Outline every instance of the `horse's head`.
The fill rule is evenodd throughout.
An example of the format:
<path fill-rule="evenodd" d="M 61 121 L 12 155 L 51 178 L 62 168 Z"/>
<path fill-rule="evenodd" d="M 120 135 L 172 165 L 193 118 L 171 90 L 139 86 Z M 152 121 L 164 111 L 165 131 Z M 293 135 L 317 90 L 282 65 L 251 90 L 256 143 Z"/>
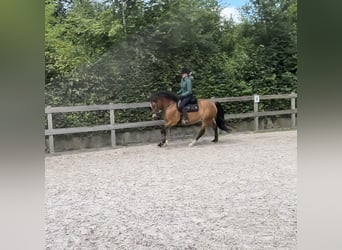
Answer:
<path fill-rule="evenodd" d="M 152 118 L 157 118 L 157 114 L 164 110 L 165 109 L 170 106 L 171 103 L 178 102 L 179 98 L 177 96 L 170 92 L 165 91 L 161 91 L 154 94 L 150 99 L 150 106 L 152 113 Z"/>
<path fill-rule="evenodd" d="M 155 119 L 159 116 L 156 115 L 162 111 L 162 109 L 160 103 L 159 104 L 158 100 L 154 99 L 151 99 L 150 104 L 150 106 L 152 114 L 152 118 Z"/>

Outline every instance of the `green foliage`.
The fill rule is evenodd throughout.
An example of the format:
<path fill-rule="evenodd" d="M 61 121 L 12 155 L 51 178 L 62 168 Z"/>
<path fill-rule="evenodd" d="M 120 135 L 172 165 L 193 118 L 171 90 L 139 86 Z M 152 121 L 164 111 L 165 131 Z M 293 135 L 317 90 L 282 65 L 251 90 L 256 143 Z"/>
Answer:
<path fill-rule="evenodd" d="M 245 5 L 242 12 L 243 19 L 242 23 L 235 23 L 231 20 L 223 20 L 220 16 L 220 8 L 216 0 L 152 0 L 148 1 L 138 0 L 119 1 L 115 0 L 100 1 L 82 0 L 45 0 L 45 42 L 46 76 L 45 83 L 46 105 L 57 106 L 85 105 L 127 102 L 146 102 L 151 93 L 157 90 L 171 90 L 175 92 L 179 89 L 179 71 L 184 66 L 190 67 L 194 74 L 193 88 L 199 98 L 289 93 L 296 90 L 297 86 L 297 10 L 297 0 L 252 0 Z M 104 124 L 109 122 L 108 113 L 99 114 L 91 112 L 87 114 L 67 114 L 63 117 L 56 116 L 57 126 L 82 126 L 99 123 Z M 133 110 L 116 113 L 117 122 L 139 121 L 149 119 L 149 110 Z M 223 106 L 228 113 L 249 112 L 254 108 L 249 104 L 230 103 Z M 266 102 L 261 106 L 265 110 L 274 110 L 288 107 L 286 102 Z"/>

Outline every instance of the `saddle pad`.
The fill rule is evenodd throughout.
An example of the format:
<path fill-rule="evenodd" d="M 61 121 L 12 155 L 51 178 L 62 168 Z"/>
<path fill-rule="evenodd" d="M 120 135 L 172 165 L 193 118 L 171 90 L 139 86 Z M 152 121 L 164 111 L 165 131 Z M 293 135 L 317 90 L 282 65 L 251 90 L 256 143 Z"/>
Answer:
<path fill-rule="evenodd" d="M 189 112 L 197 112 L 199 109 L 197 104 L 189 104 L 185 106 L 185 107 L 188 113 Z"/>

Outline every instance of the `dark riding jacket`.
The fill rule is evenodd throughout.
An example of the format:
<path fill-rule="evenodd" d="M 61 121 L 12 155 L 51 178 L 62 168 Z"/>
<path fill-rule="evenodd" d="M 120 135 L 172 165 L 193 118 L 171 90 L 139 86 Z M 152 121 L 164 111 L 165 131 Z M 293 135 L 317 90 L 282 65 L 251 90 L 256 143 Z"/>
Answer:
<path fill-rule="evenodd" d="M 181 81 L 180 86 L 181 84 L 181 89 L 176 93 L 179 95 L 181 96 L 179 97 L 184 97 L 192 94 L 193 93 L 192 90 L 192 83 L 190 77 L 184 77 Z"/>

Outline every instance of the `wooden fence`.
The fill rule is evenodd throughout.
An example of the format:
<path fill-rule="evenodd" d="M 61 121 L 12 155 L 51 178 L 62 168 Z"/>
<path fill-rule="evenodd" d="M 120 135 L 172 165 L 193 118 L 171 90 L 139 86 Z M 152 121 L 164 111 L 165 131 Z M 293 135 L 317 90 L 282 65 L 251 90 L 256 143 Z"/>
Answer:
<path fill-rule="evenodd" d="M 115 110 L 120 110 L 142 108 L 150 107 L 150 102 L 144 102 L 142 103 L 125 103 L 102 105 L 80 106 L 58 107 L 51 107 L 49 106 L 45 108 L 45 114 L 47 114 L 48 127 L 45 131 L 45 135 L 49 137 L 49 149 L 50 153 L 54 153 L 54 135 L 68 134 L 90 132 L 111 130 L 111 144 L 114 148 L 116 145 L 116 140 L 115 131 L 120 129 L 131 128 L 136 128 L 152 126 L 159 126 L 164 124 L 164 120 L 149 121 L 125 123 L 115 123 Z M 260 96 L 256 95 L 250 96 L 233 97 L 215 98 L 211 98 L 211 100 L 223 103 L 226 102 L 231 102 L 254 101 L 254 112 L 234 114 L 225 114 L 225 120 L 254 117 L 256 132 L 259 128 L 259 117 L 268 116 L 291 114 L 292 127 L 296 127 L 296 115 L 297 111 L 296 106 L 297 93 L 292 93 L 291 94 L 269 95 L 264 95 Z M 109 110 L 110 114 L 110 124 L 87 127 L 61 128 L 53 128 L 53 119 L 52 115 L 55 113 L 82 112 L 89 111 L 100 111 Z M 263 100 L 278 99 L 288 99 L 291 98 L 291 109 L 274 111 L 265 111 L 259 112 L 258 107 L 259 101 Z"/>

